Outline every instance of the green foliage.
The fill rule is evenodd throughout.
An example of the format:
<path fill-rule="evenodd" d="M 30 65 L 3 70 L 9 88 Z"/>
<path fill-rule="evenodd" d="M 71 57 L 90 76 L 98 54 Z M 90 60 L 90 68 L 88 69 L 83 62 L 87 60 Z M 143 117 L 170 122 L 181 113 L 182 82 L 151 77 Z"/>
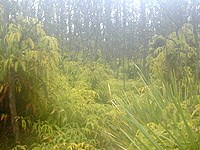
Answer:
<path fill-rule="evenodd" d="M 130 57 L 130 62 L 126 61 L 124 69 L 121 63 L 121 56 L 126 54 L 119 53 L 120 59 L 112 60 L 112 56 L 104 56 L 107 54 L 115 54 L 115 52 L 110 52 L 104 54 L 102 50 L 91 50 L 89 46 L 98 44 L 93 41 L 87 46 L 83 45 L 89 41 L 87 40 L 79 45 L 83 50 L 71 52 L 64 52 L 65 47 L 62 44 L 63 50 L 59 49 L 58 41 L 55 37 L 46 35 L 42 26 L 37 19 L 16 19 L 13 23 L 9 24 L 5 36 L 0 38 L 1 50 L 3 52 L 2 43 L 6 44 L 6 53 L 0 56 L 0 102 L 4 110 L 8 110 L 8 72 L 12 71 L 15 83 L 16 102 L 18 115 L 15 119 L 19 122 L 21 137 L 21 142 L 14 146 L 13 143 L 13 134 L 9 120 L 10 114 L 0 114 L 1 139 L 0 146 L 4 143 L 3 150 L 8 145 L 8 149 L 19 150 L 24 150 L 28 149 L 39 150 L 53 149 L 58 150 L 67 149 L 71 150 L 82 149 L 90 150 L 99 149 L 199 149 L 200 132 L 199 125 L 200 112 L 199 85 L 195 83 L 194 72 L 196 68 L 195 64 L 196 50 L 194 43 L 195 42 L 191 24 L 185 24 L 178 33 L 170 33 L 168 37 L 157 36 L 153 41 L 153 44 L 146 59 L 151 75 L 148 83 Z M 99 58 L 96 62 L 91 62 L 88 57 L 96 51 Z M 126 85 L 126 91 L 122 90 L 123 86 L 122 73 L 128 78 Z M 66 45 L 70 48 L 76 49 L 76 39 L 70 47 L 69 40 Z M 140 58 L 136 59 L 137 64 L 141 64 L 143 57 L 137 54 Z M 110 69 L 111 67 L 117 75 L 118 79 L 113 78 L 113 73 Z M 110 63 L 110 67 L 108 68 L 107 64 L 103 64 L 105 60 Z M 0 35 L 2 35 L 3 28 L 0 24 Z M 122 41 L 129 46 L 132 42 L 130 39 L 130 43 Z M 104 43 L 109 41 L 104 41 L 108 38 L 102 38 Z M 138 76 L 138 71 L 141 78 L 136 80 Z M 142 46 L 137 48 L 143 50 Z M 60 33 L 58 37 L 64 35 Z"/>
<path fill-rule="evenodd" d="M 47 110 L 44 117 L 50 127 L 52 128 L 53 132 L 51 136 L 58 140 L 57 135 L 61 136 L 59 132 L 62 132 L 63 137 L 58 137 L 62 139 L 66 142 L 64 144 L 60 143 L 63 141 L 57 141 L 54 143 L 38 144 L 41 146 L 61 145 L 62 146 L 66 145 L 70 146 L 70 143 L 77 143 L 77 145 L 84 143 L 90 147 L 101 148 L 106 148 L 112 144 L 106 140 L 107 138 L 104 134 L 105 130 L 107 130 L 106 125 L 107 121 L 111 116 L 110 112 L 111 106 L 107 105 L 97 104 L 96 99 L 98 90 L 96 90 L 103 81 L 97 78 L 99 72 L 92 75 L 89 71 L 88 66 L 82 66 L 78 69 L 76 61 L 71 63 L 66 63 L 67 70 L 65 70 L 66 74 L 64 75 L 58 71 L 57 72 L 50 70 L 48 74 L 47 86 L 48 98 L 49 98 Z M 72 78 L 77 80 L 71 81 Z M 59 130 L 57 131 L 54 126 Z M 85 71 L 86 67 L 87 71 Z"/>
<path fill-rule="evenodd" d="M 115 97 L 113 103 L 118 111 L 121 119 L 121 125 L 116 125 L 116 128 L 121 131 L 126 138 L 125 140 L 121 141 L 119 137 L 113 131 L 115 139 L 119 146 L 125 149 L 200 149 L 199 140 L 199 134 L 200 136 L 199 127 L 196 118 L 192 117 L 194 113 L 198 119 L 200 117 L 196 113 L 196 111 L 200 111 L 198 107 L 200 100 L 199 98 L 193 98 L 194 94 L 192 89 L 184 88 L 186 89 L 180 88 L 182 83 L 177 83 L 174 77 L 172 84 L 165 84 L 161 87 L 156 85 L 155 83 L 150 86 L 143 84 L 146 89 L 143 94 L 139 94 L 136 92 L 134 92 L 132 97 L 124 95 L 124 97 L 120 98 Z M 191 92 L 193 93 L 191 97 Z"/>
<path fill-rule="evenodd" d="M 195 48 L 188 42 L 192 41 L 194 37 L 192 37 L 191 32 L 192 32 L 190 26 L 186 24 L 182 29 L 180 32 L 180 36 L 177 40 L 175 33 L 171 33 L 169 36 L 165 46 L 163 47 L 159 47 L 154 50 L 153 54 L 148 56 L 149 67 L 152 74 L 155 78 L 159 77 L 163 77 L 166 80 L 170 82 L 170 74 L 175 71 L 176 77 L 178 80 L 182 80 L 186 75 L 189 80 L 190 80 L 194 79 L 195 65 L 195 59 L 196 55 Z"/>
<path fill-rule="evenodd" d="M 101 64 L 97 63 L 93 63 L 81 64 L 80 62 L 76 62 L 72 61 L 70 62 L 66 62 L 64 63 L 64 67 L 65 73 L 68 79 L 68 81 L 71 87 L 78 88 L 80 89 L 80 92 L 89 91 L 90 91 L 88 94 L 91 95 L 91 99 L 95 99 L 96 101 L 97 102 L 104 103 L 108 102 L 109 98 L 107 86 L 107 82 L 106 81 L 110 78 L 108 77 L 112 77 L 112 73 L 110 69 L 106 68 Z M 82 93 L 86 95 L 87 95 L 87 93 Z"/>
<path fill-rule="evenodd" d="M 16 76 L 15 80 L 17 81 L 15 85 L 16 89 L 16 94 L 18 113 L 19 117 L 15 117 L 20 125 L 20 130 L 22 135 L 30 137 L 32 139 L 26 141 L 22 141 L 21 145 L 17 145 L 12 149 L 81 149 L 102 149 L 112 147 L 112 143 L 108 139 L 104 132 L 110 129 L 106 127 L 106 123 L 113 117 L 110 113 L 111 106 L 96 103 L 96 102 L 105 103 L 109 101 L 108 90 L 103 88 L 107 86 L 106 81 L 111 74 L 109 69 L 105 69 L 102 65 L 95 63 L 80 64 L 80 62 L 60 62 L 61 58 L 58 46 L 57 41 L 54 37 L 46 36 L 41 27 L 40 24 L 32 26 L 32 24 L 23 20 L 24 24 L 16 25 L 12 23 L 9 27 L 9 31 L 5 39 L 8 45 L 6 55 L 2 56 L 0 68 L 2 72 L 1 79 L 2 79 L 1 90 L 2 92 L 6 87 L 7 78 L 6 77 L 9 70 L 13 70 Z M 31 30 L 27 30 L 28 26 L 31 26 Z M 33 32 L 33 34 L 27 34 L 27 32 Z M 34 19 L 29 21 L 35 23 Z M 60 65 L 64 67 L 62 71 Z M 108 92 L 106 93 L 102 92 L 101 90 Z M 5 117 L 0 117 L 5 120 Z"/>

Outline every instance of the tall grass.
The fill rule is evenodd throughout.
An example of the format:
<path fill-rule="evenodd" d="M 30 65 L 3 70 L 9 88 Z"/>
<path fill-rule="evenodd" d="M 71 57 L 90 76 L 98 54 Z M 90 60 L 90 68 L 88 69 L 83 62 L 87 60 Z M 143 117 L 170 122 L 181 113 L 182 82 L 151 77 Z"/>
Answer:
<path fill-rule="evenodd" d="M 200 149 L 200 121 L 199 123 L 200 115 L 200 97 L 195 94 L 194 90 L 198 90 L 198 86 L 192 89 L 187 87 L 192 87 L 191 83 L 181 82 L 177 82 L 172 74 L 172 79 L 170 83 L 163 82 L 159 85 L 155 83 L 146 84 L 148 83 L 141 77 L 143 81 L 145 90 L 141 92 L 137 92 L 140 90 L 136 88 L 135 92 L 132 92 L 132 94 L 128 94 L 124 92 L 123 96 L 119 97 L 113 96 L 112 105 L 118 110 L 120 123 L 115 127 L 118 128 L 118 133 L 114 132 L 112 137 L 116 142 L 120 149 L 152 149 L 161 150 L 163 149 L 196 150 Z M 120 133 L 122 136 L 117 135 Z"/>

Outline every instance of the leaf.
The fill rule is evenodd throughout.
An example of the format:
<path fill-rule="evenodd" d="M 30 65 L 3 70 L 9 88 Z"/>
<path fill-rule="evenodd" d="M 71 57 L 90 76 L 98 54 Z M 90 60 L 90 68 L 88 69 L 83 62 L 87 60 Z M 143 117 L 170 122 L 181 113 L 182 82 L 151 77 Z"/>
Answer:
<path fill-rule="evenodd" d="M 22 128 L 25 129 L 26 129 L 26 122 L 23 118 L 21 122 L 22 124 Z"/>
<path fill-rule="evenodd" d="M 4 70 L 7 70 L 8 69 L 8 65 L 9 59 L 6 59 L 3 63 Z"/>
<path fill-rule="evenodd" d="M 24 72 L 26 71 L 26 65 L 25 61 L 20 61 L 20 63 Z"/>
<path fill-rule="evenodd" d="M 32 50 L 33 48 L 34 50 L 34 44 L 31 38 L 28 38 L 28 43 Z"/>
<path fill-rule="evenodd" d="M 19 61 L 16 61 L 15 65 L 14 69 L 15 67 L 14 71 L 15 69 L 15 72 L 17 72 L 19 64 Z"/>
<path fill-rule="evenodd" d="M 0 93 L 3 91 L 4 87 L 4 85 L 1 85 L 0 88 Z"/>
<path fill-rule="evenodd" d="M 21 38 L 21 33 L 20 32 L 16 32 L 15 34 L 15 38 L 16 42 L 19 42 Z"/>
<path fill-rule="evenodd" d="M 191 117 L 192 118 L 193 118 L 195 114 L 199 111 L 200 111 L 200 104 L 197 104 L 195 107 L 195 109 L 192 114 Z"/>
<path fill-rule="evenodd" d="M 37 27 L 36 31 L 37 29 L 37 34 L 42 37 L 44 37 L 46 35 L 42 28 L 38 27 Z"/>
<path fill-rule="evenodd" d="M 10 70 L 13 65 L 13 58 L 9 58 L 8 65 L 8 69 Z"/>
<path fill-rule="evenodd" d="M 6 121 L 8 117 L 8 115 L 6 114 L 1 114 L 0 122 L 1 121 Z"/>
<path fill-rule="evenodd" d="M 22 87 L 19 83 L 16 87 L 16 89 L 20 94 Z"/>

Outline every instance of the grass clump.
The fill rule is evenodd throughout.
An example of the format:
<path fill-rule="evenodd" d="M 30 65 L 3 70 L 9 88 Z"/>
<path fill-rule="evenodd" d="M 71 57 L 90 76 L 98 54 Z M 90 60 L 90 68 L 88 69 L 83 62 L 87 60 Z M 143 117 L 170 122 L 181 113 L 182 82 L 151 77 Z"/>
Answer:
<path fill-rule="evenodd" d="M 119 125 L 116 125 L 116 128 L 120 131 L 123 136 L 123 139 L 114 132 L 113 132 L 112 137 L 121 149 L 154 149 L 158 150 L 167 149 L 175 149 L 186 150 L 184 149 L 196 150 L 200 148 L 199 137 L 200 139 L 199 121 L 198 121 L 200 117 L 199 112 L 199 107 L 200 97 L 196 94 L 194 96 L 194 90 L 198 91 L 198 87 L 192 89 L 187 87 L 191 87 L 191 83 L 181 82 L 177 82 L 174 78 L 170 84 L 165 82 L 161 82 L 162 84 L 158 86 L 154 83 L 147 84 L 144 82 L 143 91 L 142 93 L 136 92 L 141 90 L 139 89 L 132 91 L 132 95 L 124 92 L 123 96 L 116 96 L 115 97 L 113 93 L 113 99 L 112 103 L 119 113 L 119 117 L 121 121 Z"/>

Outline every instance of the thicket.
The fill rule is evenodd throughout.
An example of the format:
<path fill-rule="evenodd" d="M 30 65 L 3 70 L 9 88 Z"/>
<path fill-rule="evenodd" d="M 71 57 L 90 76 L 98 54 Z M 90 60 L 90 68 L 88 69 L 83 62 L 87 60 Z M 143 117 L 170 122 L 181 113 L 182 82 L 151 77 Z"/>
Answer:
<path fill-rule="evenodd" d="M 99 149 L 176 149 L 183 150 L 187 149 L 196 150 L 200 149 L 200 126 L 199 121 L 200 117 L 199 76 L 199 23 L 197 18 L 199 14 L 199 1 L 179 1 L 175 3 L 171 1 L 164 1 L 153 3 L 141 0 L 140 5 L 136 7 L 133 3 L 125 0 L 117 2 L 111 1 L 76 1 L 67 0 L 53 1 L 24 1 L 1 0 L 0 5 L 0 109 L 0 149 L 24 150 L 28 149 L 35 150 L 63 150 L 67 149 L 72 150 L 84 149 L 88 150 Z M 95 14 L 96 18 L 92 18 L 90 14 Z"/>

